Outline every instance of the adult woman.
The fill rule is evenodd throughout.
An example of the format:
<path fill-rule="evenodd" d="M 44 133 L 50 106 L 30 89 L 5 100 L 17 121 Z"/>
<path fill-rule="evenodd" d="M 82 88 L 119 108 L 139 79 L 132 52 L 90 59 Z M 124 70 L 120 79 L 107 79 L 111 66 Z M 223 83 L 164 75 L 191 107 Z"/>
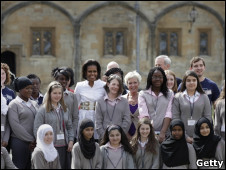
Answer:
<path fill-rule="evenodd" d="M 188 70 L 186 72 L 182 82 L 181 91 L 181 92 L 176 94 L 174 99 L 173 108 L 173 119 L 178 119 L 182 120 L 185 126 L 185 128 L 186 134 L 185 134 L 187 142 L 192 143 L 193 139 L 192 140 L 195 125 L 196 121 L 200 118 L 204 116 L 211 120 L 211 108 L 210 103 L 207 96 L 202 89 L 201 85 L 200 85 L 198 76 L 197 75 L 194 71 Z"/>
<path fill-rule="evenodd" d="M 170 70 L 165 70 L 165 72 L 167 79 L 167 85 L 168 89 L 170 89 L 175 93 L 173 94 L 177 93 L 177 80 L 174 72 Z"/>
<path fill-rule="evenodd" d="M 145 117 L 149 117 L 153 122 L 153 126 L 156 134 L 159 134 L 158 139 L 160 143 L 165 140 L 167 130 L 169 126 L 172 117 L 172 113 L 171 110 L 173 97 L 174 95 L 172 91 L 168 89 L 166 85 L 167 79 L 165 73 L 161 67 L 153 67 L 149 72 L 147 80 L 146 90 L 142 90 L 139 94 L 138 99 L 138 105 L 140 116 L 140 118 Z"/>
<path fill-rule="evenodd" d="M 85 61 L 82 68 L 82 76 L 85 80 L 86 81 L 78 82 L 75 88 L 75 92 L 78 102 L 79 107 L 80 105 L 79 116 L 79 122 L 81 122 L 84 118 L 88 118 L 95 122 L 95 107 L 96 101 L 103 97 L 105 93 L 104 86 L 106 83 L 100 80 L 101 70 L 100 64 L 95 60 L 90 59 Z M 99 140 L 99 136 L 98 136 L 96 131 L 94 131 L 94 138 Z"/>
<path fill-rule="evenodd" d="M 138 103 L 138 96 L 139 92 L 138 91 L 139 85 L 142 79 L 139 73 L 135 71 L 127 73 L 127 74 L 124 79 L 127 86 L 129 90 L 129 92 L 125 95 L 123 95 L 128 101 L 130 109 L 130 114 L 132 123 L 128 132 L 129 139 L 130 138 L 134 135 L 136 131 L 137 125 L 139 118 L 138 119 L 139 114 Z"/>
<path fill-rule="evenodd" d="M 51 126 L 47 124 L 43 124 L 38 128 L 37 135 L 37 145 L 32 154 L 32 169 L 61 169 L 59 157 L 58 153 L 53 144 L 53 136 L 54 138 L 53 130 Z"/>
<path fill-rule="evenodd" d="M 34 135 L 37 136 L 37 131 L 40 125 L 44 124 L 48 124 L 52 126 L 54 134 L 54 145 L 57 150 L 59 154 L 61 166 L 64 169 L 70 168 L 71 164 L 71 151 L 73 146 L 74 136 L 72 125 L 71 118 L 69 111 L 64 103 L 63 94 L 63 88 L 59 82 L 53 81 L 48 85 L 46 96 L 45 96 L 43 105 L 39 108 L 38 112 L 35 118 L 34 127 Z"/>
<path fill-rule="evenodd" d="M 197 157 L 197 159 L 205 160 L 206 161 L 213 160 L 222 161 L 223 163 L 222 167 L 217 167 L 220 168 L 225 169 L 225 141 L 221 139 L 221 137 L 217 135 L 214 135 L 213 125 L 210 121 L 210 120 L 205 117 L 201 117 L 197 122 L 195 126 L 194 134 L 193 136 L 194 140 L 193 145 L 195 149 Z M 204 167 L 205 169 L 208 167 Z M 201 168 L 203 167 L 198 167 Z"/>
<path fill-rule="evenodd" d="M 78 124 L 78 106 L 77 108 L 78 102 L 75 94 L 67 90 L 67 85 L 70 77 L 68 71 L 64 68 L 58 68 L 58 67 L 52 70 L 52 76 L 53 76 L 55 80 L 59 82 L 63 88 L 63 94 L 64 102 L 67 107 L 69 111 L 69 115 L 71 116 L 72 124 L 74 135 L 74 143 L 76 140 L 76 135 Z"/>
<path fill-rule="evenodd" d="M 31 167 L 31 153 L 33 150 L 35 146 L 35 138 L 33 134 L 33 127 L 35 116 L 37 111 L 38 105 L 35 101 L 30 100 L 30 99 L 32 92 L 32 82 L 26 77 L 20 77 L 16 79 L 15 78 L 14 85 L 16 92 L 19 92 L 18 96 L 13 100 L 10 103 L 8 109 L 8 118 L 11 129 L 12 129 L 11 138 L 12 159 L 15 166 L 19 168 L 20 169 L 30 169 Z"/>
<path fill-rule="evenodd" d="M 225 83 L 222 90 L 222 92 L 221 92 L 219 97 L 215 103 L 216 107 L 215 108 L 215 117 L 214 130 L 217 135 L 220 135 L 225 141 Z"/>
<path fill-rule="evenodd" d="M 116 125 L 110 125 L 106 130 L 103 138 L 100 145 L 101 145 L 100 149 L 102 154 L 102 160 L 103 158 L 102 165 L 102 169 L 134 169 L 134 164 L 132 156 L 133 152 L 133 151 L 125 134 L 123 130 L 120 126 Z"/>
<path fill-rule="evenodd" d="M 72 151 L 72 169 L 101 169 L 102 163 L 101 155 L 100 151 L 99 144 L 96 143 L 94 139 L 94 124 L 92 120 L 86 118 L 82 120 L 79 128 L 78 141 L 76 144 L 74 144 Z"/>
<path fill-rule="evenodd" d="M 4 97 L 5 97 L 7 101 L 7 106 L 14 98 L 15 100 L 15 95 L 14 91 L 4 85 L 9 85 L 10 83 L 10 70 L 8 65 L 4 63 L 1 63 L 1 83 L 2 93 Z"/>
<path fill-rule="evenodd" d="M 117 75 L 116 74 L 114 75 L 110 75 L 108 78 L 107 83 L 104 87 L 107 93 L 104 98 L 100 99 L 97 103 L 95 113 L 96 111 L 96 127 L 98 134 L 102 139 L 104 132 L 108 125 L 112 124 L 116 124 L 122 127 L 122 128 L 127 135 L 129 128 L 131 124 L 129 105 L 127 99 L 121 97 L 122 91 L 122 82 L 121 78 Z"/>
<path fill-rule="evenodd" d="M 137 130 L 135 135 L 132 139 L 131 143 L 133 150 L 135 154 L 133 157 L 134 159 L 135 167 L 138 169 L 158 169 L 159 167 L 159 145 L 157 140 L 155 137 L 154 129 L 153 128 L 149 119 L 147 118 L 143 118 L 138 121 L 138 125 Z"/>
<path fill-rule="evenodd" d="M 163 164 L 163 169 L 172 169 L 170 168 L 177 169 L 197 169 L 196 162 L 196 154 L 194 149 L 192 145 L 186 142 L 184 125 L 182 121 L 178 119 L 175 119 L 171 121 L 170 128 L 170 133 L 171 131 L 170 137 L 161 144 L 161 156 Z"/>

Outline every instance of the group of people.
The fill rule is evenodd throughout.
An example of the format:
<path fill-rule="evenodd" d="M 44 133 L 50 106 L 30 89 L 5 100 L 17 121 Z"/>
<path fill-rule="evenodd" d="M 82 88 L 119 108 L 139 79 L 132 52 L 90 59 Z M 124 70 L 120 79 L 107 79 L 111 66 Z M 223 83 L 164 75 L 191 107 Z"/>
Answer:
<path fill-rule="evenodd" d="M 46 94 L 41 94 L 40 89 L 41 79 L 33 73 L 25 77 L 19 77 L 14 80 L 14 90 L 19 93 L 15 97 L 14 91 L 5 86 L 10 82 L 9 68 L 6 63 L 1 63 L 1 141 L 1 165 L 2 169 L 9 167 L 11 168 L 28 169 L 32 168 L 37 169 L 94 169 L 119 169 L 176 168 L 188 169 L 197 168 L 196 160 L 200 159 L 204 161 L 213 160 L 219 161 L 219 168 L 224 168 L 225 162 L 225 85 L 220 92 L 215 83 L 209 79 L 204 77 L 205 65 L 204 59 L 199 57 L 192 58 L 190 69 L 186 71 L 182 80 L 176 77 L 170 69 L 171 61 L 168 56 L 163 55 L 157 57 L 155 61 L 155 67 L 151 68 L 148 74 L 145 90 L 140 90 L 141 76 L 137 71 L 130 72 L 124 76 L 122 70 L 116 62 L 109 62 L 105 75 L 101 77 L 101 66 L 96 60 L 90 59 L 85 62 L 82 67 L 82 76 L 85 81 L 77 82 L 74 90 L 70 88 L 75 84 L 73 69 L 66 67 L 58 67 L 53 69 L 51 73 L 54 80 L 48 85 Z M 11 148 L 12 154 L 12 162 L 7 153 Z M 215 113 L 212 114 L 212 107 Z"/>

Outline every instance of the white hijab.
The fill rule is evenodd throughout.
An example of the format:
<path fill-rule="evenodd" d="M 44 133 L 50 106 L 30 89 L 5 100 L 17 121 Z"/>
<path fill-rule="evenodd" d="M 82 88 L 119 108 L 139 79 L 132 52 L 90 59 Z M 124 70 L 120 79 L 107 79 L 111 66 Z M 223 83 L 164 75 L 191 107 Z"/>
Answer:
<path fill-rule="evenodd" d="M 42 125 L 38 128 L 37 135 L 37 147 L 41 149 L 44 154 L 44 156 L 47 161 L 47 162 L 51 162 L 55 160 L 58 154 L 56 149 L 55 148 L 53 144 L 53 142 L 50 144 L 46 144 L 44 141 L 45 134 L 49 131 L 51 131 L 53 134 L 53 130 L 52 127 L 48 124 L 44 124 Z M 54 137 L 54 134 L 53 135 Z"/>
<path fill-rule="evenodd" d="M 6 115 L 8 110 L 7 102 L 5 98 L 2 94 L 2 89 L 1 92 L 1 113 L 2 115 Z"/>

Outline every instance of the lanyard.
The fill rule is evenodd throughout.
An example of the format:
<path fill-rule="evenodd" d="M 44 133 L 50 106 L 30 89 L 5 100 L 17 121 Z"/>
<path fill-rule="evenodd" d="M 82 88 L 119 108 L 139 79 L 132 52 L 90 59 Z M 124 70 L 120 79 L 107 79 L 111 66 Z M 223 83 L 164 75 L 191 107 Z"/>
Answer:
<path fill-rule="evenodd" d="M 123 149 L 121 149 L 121 156 L 117 164 L 115 165 L 117 166 L 115 166 L 109 157 L 108 149 L 107 151 L 106 149 L 107 153 L 107 156 L 110 162 L 114 168 L 115 169 L 116 169 L 119 163 L 123 156 Z"/>
<path fill-rule="evenodd" d="M 117 103 L 115 103 L 113 111 L 111 118 L 108 111 L 108 104 L 106 100 L 106 107 L 107 113 L 109 117 L 111 122 L 112 122 L 113 117 L 115 112 L 116 104 Z"/>
<path fill-rule="evenodd" d="M 158 97 L 157 95 L 157 100 L 154 105 L 154 101 L 153 98 L 154 96 L 151 91 L 152 97 L 152 102 L 154 106 L 155 116 L 156 114 L 156 113 L 158 102 Z"/>
<path fill-rule="evenodd" d="M 193 104 L 191 104 L 190 97 L 191 96 L 188 96 L 190 105 L 190 109 L 191 119 L 192 119 L 194 108 L 194 104 L 195 96 L 193 99 Z"/>
<path fill-rule="evenodd" d="M 54 112 L 56 113 L 56 118 L 57 116 L 58 123 L 60 126 L 59 125 L 60 132 L 64 132 L 62 130 L 61 122 L 64 122 L 64 120 L 62 120 L 61 111 L 59 109 L 59 114 L 56 110 L 56 108 Z"/>
<path fill-rule="evenodd" d="M 92 160 L 90 158 L 89 161 L 91 169 L 93 169 L 92 164 Z"/>

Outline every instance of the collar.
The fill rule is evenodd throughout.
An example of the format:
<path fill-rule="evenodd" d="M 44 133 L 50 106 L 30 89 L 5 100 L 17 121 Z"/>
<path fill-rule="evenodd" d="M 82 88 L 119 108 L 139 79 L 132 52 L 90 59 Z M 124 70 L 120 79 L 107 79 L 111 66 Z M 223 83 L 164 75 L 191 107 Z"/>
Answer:
<path fill-rule="evenodd" d="M 201 94 L 197 91 L 194 92 L 196 93 L 192 96 L 191 97 L 199 97 L 200 95 Z M 185 97 L 190 97 L 188 94 L 186 89 L 183 93 L 183 95 L 187 96 Z"/>
<path fill-rule="evenodd" d="M 37 101 L 40 97 L 44 97 L 43 96 L 39 91 L 39 95 L 37 99 L 36 99 Z M 30 99 L 35 100 L 31 95 Z"/>
<path fill-rule="evenodd" d="M 141 142 L 139 138 L 138 140 L 139 144 L 143 147 L 148 143 L 148 138 L 147 141 L 143 142 Z"/>
<path fill-rule="evenodd" d="M 110 143 L 109 141 L 106 145 L 107 147 L 111 149 L 116 151 L 117 150 L 121 148 L 122 146 L 120 142 L 120 145 L 116 148 L 110 145 Z"/>
<path fill-rule="evenodd" d="M 107 93 L 104 97 L 105 102 L 106 100 L 113 101 L 121 100 L 122 96 L 121 94 L 113 100 L 109 99 L 109 97 Z"/>
<path fill-rule="evenodd" d="M 17 95 L 16 100 L 20 103 L 25 104 L 30 107 L 32 104 L 31 99 L 27 99 L 29 100 L 27 102 L 23 100 L 23 99 L 18 96 Z"/>
<path fill-rule="evenodd" d="M 68 95 L 69 93 L 68 89 L 66 89 L 63 93 Z"/>
<path fill-rule="evenodd" d="M 163 94 L 161 91 L 159 94 L 159 96 L 156 96 L 154 92 L 152 91 L 151 87 L 146 91 L 153 96 L 158 97 L 162 96 Z"/>
<path fill-rule="evenodd" d="M 57 108 L 55 109 L 56 111 L 59 112 L 60 109 L 61 109 L 61 104 L 59 102 Z M 52 105 L 53 106 L 53 105 Z M 53 108 L 54 108 L 54 107 Z"/>

